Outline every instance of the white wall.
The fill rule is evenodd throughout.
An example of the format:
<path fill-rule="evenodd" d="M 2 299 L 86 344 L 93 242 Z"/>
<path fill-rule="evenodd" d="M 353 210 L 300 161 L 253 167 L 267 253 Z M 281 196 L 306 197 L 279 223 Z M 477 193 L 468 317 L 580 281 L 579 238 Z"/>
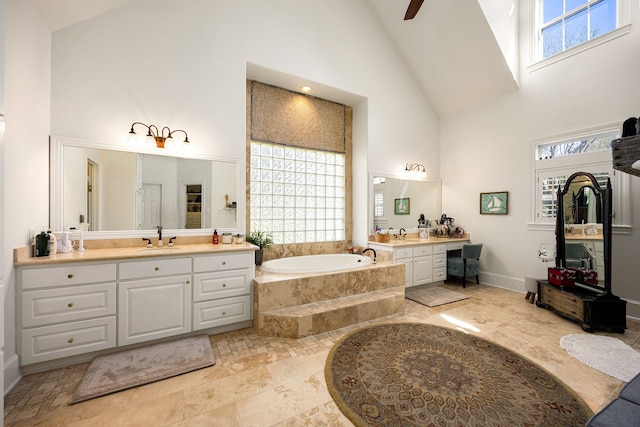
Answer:
<path fill-rule="evenodd" d="M 432 179 L 439 177 L 439 124 L 436 116 L 364 0 L 268 0 L 192 0 L 184 3 L 171 0 L 138 0 L 83 23 L 50 34 L 24 0 L 7 0 L 7 71 L 6 102 L 7 110 L 6 205 L 15 207 L 5 215 L 5 265 L 12 265 L 11 249 L 27 244 L 28 229 L 48 223 L 48 134 L 124 144 L 126 133 L 134 121 L 187 130 L 193 152 L 239 160 L 239 171 L 245 170 L 246 110 L 246 72 L 248 62 L 302 78 L 362 97 L 354 107 L 354 235 L 357 243 L 364 244 L 367 234 L 367 170 L 394 175 L 406 162 L 424 163 Z M 17 359 L 15 355 L 15 299 L 14 270 L 6 270 L 11 277 L 4 315 L 7 359 L 17 376 Z M 240 172 L 238 201 L 244 200 L 245 176 Z M 245 217 L 241 203 L 238 210 L 239 225 L 244 229 Z"/>
<path fill-rule="evenodd" d="M 543 138 L 612 123 L 620 123 L 628 117 L 640 115 L 638 100 L 640 84 L 637 74 L 640 64 L 640 34 L 634 29 L 627 35 L 535 71 L 528 70 L 531 10 L 526 1 L 521 9 L 520 32 L 520 90 L 474 109 L 444 117 L 442 121 L 442 147 L 441 164 L 443 184 L 443 210 L 465 225 L 474 242 L 484 243 L 481 265 L 481 280 L 513 289 L 523 289 L 523 277 L 546 277 L 546 265 L 536 259 L 539 243 L 555 243 L 554 231 L 532 231 L 526 226 L 532 216 L 533 191 L 532 172 L 533 143 Z M 613 235 L 613 292 L 629 301 L 627 313 L 640 318 L 640 288 L 635 267 L 640 249 L 640 235 L 635 229 L 631 235 Z M 478 215 L 478 200 L 480 192 L 509 190 L 509 214 L 505 216 Z M 632 204 L 632 225 L 640 228 L 640 178 L 632 177 L 630 197 Z M 640 25 L 639 9 L 633 7 L 632 25 Z"/>
<path fill-rule="evenodd" d="M 11 268 L 13 261 L 13 248 L 27 244 L 29 227 L 48 225 L 48 195 L 49 177 L 48 164 L 49 160 L 48 139 L 50 124 L 50 32 L 27 1 L 20 0 L 5 0 L 5 101 L 6 124 L 4 170 L 4 198 L 5 202 L 3 256 L 5 271 L 4 277 L 5 283 L 4 329 L 5 333 L 5 391 L 19 378 L 15 338 L 15 271 Z"/>

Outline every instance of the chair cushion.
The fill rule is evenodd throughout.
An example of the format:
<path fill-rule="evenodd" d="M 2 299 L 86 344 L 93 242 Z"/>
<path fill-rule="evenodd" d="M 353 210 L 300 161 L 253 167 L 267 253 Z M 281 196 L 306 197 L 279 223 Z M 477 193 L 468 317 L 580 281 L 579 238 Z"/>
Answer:
<path fill-rule="evenodd" d="M 463 276 L 464 264 L 463 259 L 458 257 L 452 257 L 447 260 L 447 271 L 450 275 L 459 276 Z M 474 276 L 478 274 L 479 268 L 479 260 L 468 259 L 466 269 L 466 276 Z"/>

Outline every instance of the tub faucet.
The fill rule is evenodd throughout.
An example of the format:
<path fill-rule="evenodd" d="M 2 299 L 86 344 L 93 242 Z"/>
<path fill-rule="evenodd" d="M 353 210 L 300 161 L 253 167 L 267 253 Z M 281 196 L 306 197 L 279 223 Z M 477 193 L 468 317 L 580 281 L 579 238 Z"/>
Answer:
<path fill-rule="evenodd" d="M 369 251 L 372 251 L 373 253 L 373 263 L 376 263 L 376 259 L 377 255 L 376 250 L 372 248 L 367 248 L 362 251 L 362 254 L 364 254 Z"/>
<path fill-rule="evenodd" d="M 399 233 L 400 233 L 400 237 L 403 239 L 405 239 L 406 235 L 406 231 L 405 228 L 400 228 Z M 404 235 L 403 233 L 404 230 Z"/>

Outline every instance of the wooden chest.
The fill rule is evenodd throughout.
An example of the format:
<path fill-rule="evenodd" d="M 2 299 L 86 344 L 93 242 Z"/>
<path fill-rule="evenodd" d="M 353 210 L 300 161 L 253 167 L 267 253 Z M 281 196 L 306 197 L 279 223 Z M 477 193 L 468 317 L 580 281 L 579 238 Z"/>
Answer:
<path fill-rule="evenodd" d="M 584 318 L 584 306 L 583 299 L 576 295 L 571 293 L 567 293 L 562 291 L 556 287 L 547 283 L 543 283 L 539 286 L 541 287 L 539 297 L 540 302 L 552 308 L 559 313 L 576 320 L 582 322 Z"/>

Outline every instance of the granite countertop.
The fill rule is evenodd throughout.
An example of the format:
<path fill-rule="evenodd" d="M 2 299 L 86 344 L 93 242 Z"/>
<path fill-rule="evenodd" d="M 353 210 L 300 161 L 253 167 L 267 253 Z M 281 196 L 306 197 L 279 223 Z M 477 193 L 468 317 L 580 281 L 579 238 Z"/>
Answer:
<path fill-rule="evenodd" d="M 30 253 L 31 249 L 29 246 L 14 249 L 14 266 L 37 265 L 42 265 L 74 262 L 125 259 L 141 259 L 157 257 L 186 255 L 209 254 L 242 251 L 255 251 L 259 247 L 245 242 L 238 244 L 190 244 L 176 245 L 172 247 L 164 246 L 161 248 L 147 248 L 143 246 L 131 247 L 104 248 L 88 249 L 82 252 L 76 251 L 65 253 L 58 253 L 53 255 L 41 257 L 32 257 Z"/>
<path fill-rule="evenodd" d="M 465 242 L 470 240 L 470 238 L 467 234 L 466 236 L 458 238 L 444 237 L 432 237 L 424 239 L 420 238 L 408 238 L 404 240 L 391 238 L 389 242 L 378 242 L 374 240 L 370 240 L 367 244 L 373 244 L 390 247 L 416 246 L 420 245 L 431 244 L 447 243 L 460 242 Z"/>

